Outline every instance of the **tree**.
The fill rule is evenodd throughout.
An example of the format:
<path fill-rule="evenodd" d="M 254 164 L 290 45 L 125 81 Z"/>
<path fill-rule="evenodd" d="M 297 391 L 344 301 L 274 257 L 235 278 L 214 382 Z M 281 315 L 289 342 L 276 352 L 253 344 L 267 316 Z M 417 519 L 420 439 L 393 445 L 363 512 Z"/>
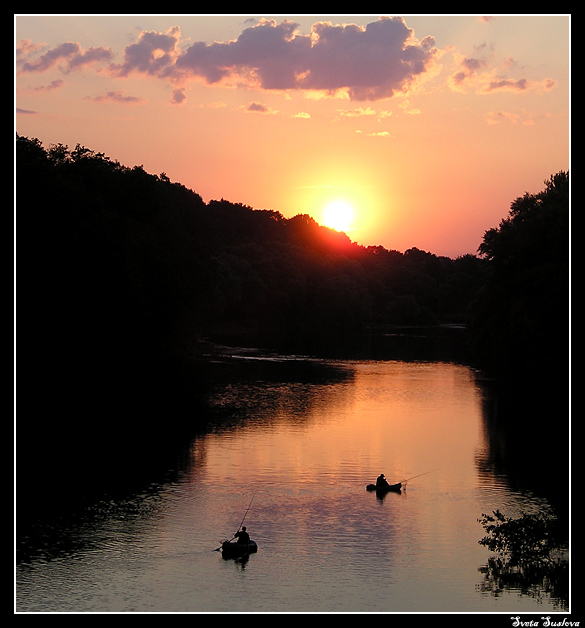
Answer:
<path fill-rule="evenodd" d="M 562 545 L 557 536 L 556 519 L 553 515 L 543 512 L 532 514 L 524 513 L 516 519 L 505 516 L 497 509 L 492 515 L 483 514 L 479 521 L 488 534 L 478 542 L 492 551 L 500 554 L 509 561 L 511 565 L 517 565 L 523 563 L 540 563 L 553 560 L 553 555 Z"/>
<path fill-rule="evenodd" d="M 537 194 L 526 194 L 512 202 L 508 218 L 502 220 L 498 228 L 490 229 L 485 233 L 483 242 L 478 249 L 481 255 L 494 262 L 496 269 L 500 271 L 510 267 L 532 266 L 537 256 L 561 264 L 563 259 L 567 260 L 568 228 L 569 193 L 569 173 L 561 171 L 544 182 L 546 189 Z"/>
<path fill-rule="evenodd" d="M 543 363 L 568 364 L 569 230 L 569 173 L 561 171 L 545 182 L 545 189 L 537 194 L 526 194 L 512 202 L 509 215 L 498 227 L 487 231 L 478 252 L 489 262 L 490 276 L 481 294 L 475 302 L 469 322 L 470 334 L 473 350 L 482 364 L 508 378 L 529 381 L 537 377 Z"/>
<path fill-rule="evenodd" d="M 569 580 L 568 547 L 559 532 L 557 518 L 546 512 L 538 512 L 534 514 L 523 513 L 517 519 L 506 517 L 498 509 L 491 515 L 483 514 L 479 520 L 488 534 L 478 542 L 497 554 L 488 559 L 487 565 L 479 569 L 485 577 L 481 587 L 482 591 L 500 595 L 503 589 L 519 589 L 537 597 L 547 594 L 555 605 L 564 610 L 568 610 L 569 596 L 568 584 Z"/>

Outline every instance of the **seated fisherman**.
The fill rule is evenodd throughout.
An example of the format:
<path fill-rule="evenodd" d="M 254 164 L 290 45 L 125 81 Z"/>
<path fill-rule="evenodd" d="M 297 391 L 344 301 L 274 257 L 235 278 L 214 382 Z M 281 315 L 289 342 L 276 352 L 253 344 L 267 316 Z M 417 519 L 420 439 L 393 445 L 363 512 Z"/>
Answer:
<path fill-rule="evenodd" d="M 386 479 L 385 478 L 384 474 L 380 474 L 377 479 L 376 482 L 376 487 L 379 488 L 386 488 L 390 486 Z"/>
<path fill-rule="evenodd" d="M 237 540 L 237 543 L 244 544 L 248 544 L 250 540 L 250 537 L 246 530 L 246 527 L 244 526 L 241 531 L 236 532 L 234 536 Z"/>

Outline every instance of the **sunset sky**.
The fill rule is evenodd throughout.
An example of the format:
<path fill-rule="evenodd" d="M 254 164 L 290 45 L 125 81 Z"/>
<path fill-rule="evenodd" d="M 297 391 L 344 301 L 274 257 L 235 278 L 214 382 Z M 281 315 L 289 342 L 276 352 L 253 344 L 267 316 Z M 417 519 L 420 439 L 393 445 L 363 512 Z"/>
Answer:
<path fill-rule="evenodd" d="M 570 16 L 390 15 L 15 15 L 15 132 L 49 145 L 63 143 L 73 149 L 78 143 L 130 167 L 141 164 L 148 173 L 166 175 L 201 195 L 205 201 L 222 198 L 258 209 L 273 209 L 287 217 L 306 212 L 325 225 L 327 206 L 335 200 L 353 221 L 342 227 L 354 242 L 403 251 L 412 247 L 451 257 L 476 252 L 486 230 L 499 225 L 516 197 L 543 190 L 545 178 L 570 167 Z"/>

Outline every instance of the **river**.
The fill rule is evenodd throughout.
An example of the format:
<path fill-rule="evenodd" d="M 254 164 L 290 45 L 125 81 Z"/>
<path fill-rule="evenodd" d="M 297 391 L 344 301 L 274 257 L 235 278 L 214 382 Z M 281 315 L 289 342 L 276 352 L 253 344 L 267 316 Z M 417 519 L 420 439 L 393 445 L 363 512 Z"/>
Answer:
<path fill-rule="evenodd" d="M 316 612 L 419 613 L 548 613 L 568 610 L 565 602 L 547 586 L 494 585 L 485 567 L 491 552 L 477 542 L 486 534 L 477 519 L 499 508 L 508 517 L 549 508 L 547 497 L 517 485 L 491 462 L 487 394 L 479 371 L 458 363 L 363 359 L 355 360 L 322 359 L 234 350 L 215 357 L 209 366 L 214 384 L 209 396 L 211 423 L 208 430 L 191 441 L 167 476 L 123 497 L 101 501 L 70 519 L 44 527 L 41 544 L 36 538 L 16 567 L 16 612 L 115 612 L 301 613 Z M 224 559 L 217 547 L 236 532 L 243 519 L 259 551 L 242 560 Z M 407 480 L 401 492 L 379 496 L 365 489 L 382 472 L 390 482 Z"/>

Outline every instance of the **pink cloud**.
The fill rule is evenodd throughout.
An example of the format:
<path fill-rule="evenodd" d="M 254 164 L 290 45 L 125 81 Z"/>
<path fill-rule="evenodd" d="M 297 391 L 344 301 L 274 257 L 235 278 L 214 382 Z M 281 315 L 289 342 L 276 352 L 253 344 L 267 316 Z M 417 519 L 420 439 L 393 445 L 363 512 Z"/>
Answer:
<path fill-rule="evenodd" d="M 334 26 L 328 22 L 315 23 L 309 35 L 299 34 L 296 23 L 285 20 L 279 24 L 272 20 L 261 20 L 256 26 L 245 29 L 235 41 L 207 44 L 198 41 L 176 59 L 175 71 L 186 77 L 199 77 L 211 84 L 229 79 L 269 90 L 299 89 L 332 92 L 343 90 L 354 100 L 373 100 L 390 97 L 397 92 L 406 92 L 413 82 L 424 74 L 433 62 L 437 53 L 432 36 L 418 42 L 402 18 L 382 18 L 363 27 L 352 24 Z"/>
<path fill-rule="evenodd" d="M 127 96 L 124 92 L 120 91 L 109 91 L 102 95 L 94 97 L 86 97 L 87 100 L 92 100 L 90 101 L 99 103 L 106 102 L 112 102 L 124 104 L 128 104 L 132 105 L 137 104 L 144 102 L 141 98 L 133 96 Z"/>
<path fill-rule="evenodd" d="M 42 49 L 46 45 L 39 43 L 35 44 L 30 39 L 24 39 L 19 41 L 16 47 L 16 53 L 17 59 L 19 58 L 26 57 L 37 52 L 37 51 Z"/>
<path fill-rule="evenodd" d="M 37 92 L 42 91 L 53 91 L 53 90 L 61 88 L 65 83 L 62 79 L 57 79 L 52 81 L 49 85 L 43 86 L 39 86 L 33 89 Z"/>
<path fill-rule="evenodd" d="M 552 79 L 548 78 L 543 81 L 530 81 L 526 79 L 521 79 L 517 80 L 505 77 L 501 78 L 497 78 L 491 81 L 485 86 L 484 91 L 487 92 L 501 91 L 524 92 L 530 90 L 537 90 L 548 91 L 554 88 L 555 83 Z"/>
<path fill-rule="evenodd" d="M 343 96 L 355 101 L 374 101 L 390 98 L 397 94 L 406 95 L 422 80 L 436 76 L 440 66 L 438 62 L 444 52 L 437 49 L 432 35 L 419 40 L 401 17 L 382 17 L 363 26 L 352 24 L 335 25 L 330 22 L 315 22 L 308 34 L 300 33 L 297 23 L 287 20 L 280 22 L 263 19 L 243 30 L 237 39 L 209 44 L 199 41 L 187 47 L 181 46 L 181 31 L 177 25 L 164 32 L 142 31 L 136 41 L 125 48 L 120 64 L 113 62 L 113 52 L 108 48 L 90 48 L 83 50 L 79 43 L 67 42 L 41 53 L 46 46 L 23 39 L 17 46 L 17 66 L 20 72 L 43 72 L 56 67 L 66 73 L 108 61 L 106 69 L 112 77 L 121 78 L 139 74 L 166 80 L 173 85 L 171 103 L 180 104 L 186 100 L 185 84 L 191 80 L 201 80 L 210 85 L 225 85 L 270 90 L 297 90 L 310 92 L 315 96 Z M 454 53 L 456 65 L 449 78 L 451 89 L 485 94 L 504 91 L 521 93 L 533 90 L 548 91 L 556 85 L 550 78 L 540 81 L 503 76 L 481 56 L 467 57 Z M 502 70 L 512 68 L 512 60 L 508 57 Z"/>
<path fill-rule="evenodd" d="M 66 42 L 49 50 L 38 58 L 33 60 L 29 60 L 19 59 L 19 71 L 23 73 L 26 72 L 44 72 L 58 65 L 61 70 L 66 73 L 98 62 L 110 60 L 113 55 L 112 50 L 105 48 L 89 48 L 85 52 L 77 42 Z M 39 48 L 33 45 L 29 42 L 26 46 L 20 46 L 21 56 L 28 57 Z"/>
<path fill-rule="evenodd" d="M 480 94 L 487 94 L 505 91 L 519 93 L 536 90 L 547 91 L 555 87 L 555 82 L 549 78 L 542 81 L 532 81 L 526 78 L 515 79 L 499 75 L 497 68 L 489 68 L 486 60 L 461 56 L 456 54 L 457 69 L 449 78 L 449 82 L 453 90 L 462 91 L 468 89 Z M 509 57 L 503 60 L 503 68 L 510 69 L 517 64 Z"/>
<path fill-rule="evenodd" d="M 185 93 L 185 88 L 178 88 L 173 91 L 171 98 L 171 103 L 179 105 L 182 104 L 187 97 Z"/>
<path fill-rule="evenodd" d="M 274 114 L 278 112 L 270 108 L 269 106 L 262 103 L 252 102 L 244 107 L 245 111 L 250 112 L 266 114 Z"/>
<path fill-rule="evenodd" d="M 126 47 L 124 51 L 124 60 L 122 64 L 113 64 L 108 68 L 115 76 L 125 77 L 134 72 L 144 73 L 155 76 L 164 76 L 171 73 L 178 51 L 177 45 L 180 38 L 180 30 L 178 26 L 174 26 L 165 33 L 158 33 L 154 31 L 144 31 L 140 33 L 138 41 Z"/>

